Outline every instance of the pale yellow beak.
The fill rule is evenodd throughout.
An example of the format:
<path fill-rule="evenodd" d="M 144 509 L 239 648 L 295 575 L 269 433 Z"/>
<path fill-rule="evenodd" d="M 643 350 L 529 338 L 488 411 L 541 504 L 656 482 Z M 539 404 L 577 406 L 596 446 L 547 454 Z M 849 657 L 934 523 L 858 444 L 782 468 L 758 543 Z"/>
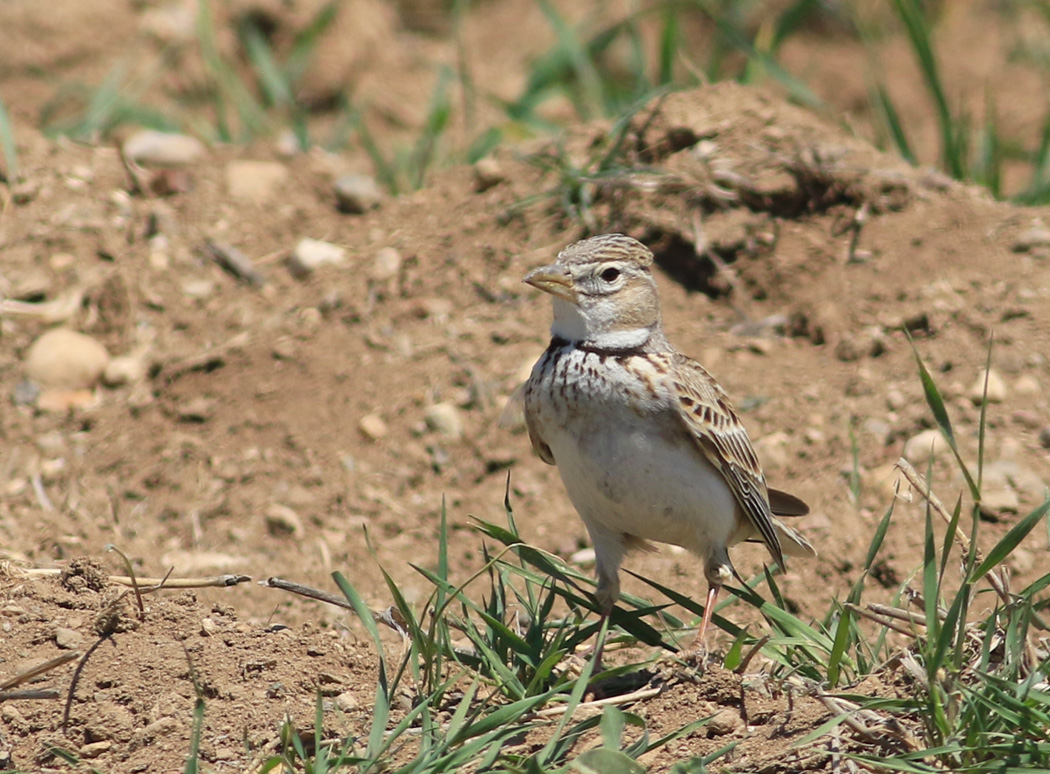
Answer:
<path fill-rule="evenodd" d="M 538 268 L 527 274 L 523 281 L 542 291 L 574 304 L 578 303 L 577 295 L 570 276 L 567 270 L 555 264 Z"/>

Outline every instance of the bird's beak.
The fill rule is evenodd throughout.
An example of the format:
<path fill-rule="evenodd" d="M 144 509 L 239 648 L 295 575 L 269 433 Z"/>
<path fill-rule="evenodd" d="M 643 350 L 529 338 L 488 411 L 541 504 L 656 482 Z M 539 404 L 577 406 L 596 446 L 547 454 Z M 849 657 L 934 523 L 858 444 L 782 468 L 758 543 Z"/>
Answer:
<path fill-rule="evenodd" d="M 578 304 L 577 296 L 569 273 L 563 268 L 556 265 L 550 265 L 535 269 L 525 276 L 524 282 L 536 288 L 573 304 Z"/>

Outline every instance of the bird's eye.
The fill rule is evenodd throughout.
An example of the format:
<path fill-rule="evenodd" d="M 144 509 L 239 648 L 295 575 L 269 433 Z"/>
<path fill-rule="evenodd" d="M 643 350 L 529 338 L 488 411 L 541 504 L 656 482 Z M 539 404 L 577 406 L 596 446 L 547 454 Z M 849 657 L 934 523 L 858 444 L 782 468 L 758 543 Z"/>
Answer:
<path fill-rule="evenodd" d="M 618 279 L 621 273 L 619 269 L 610 267 L 600 273 L 600 278 L 607 283 L 611 283 Z"/>

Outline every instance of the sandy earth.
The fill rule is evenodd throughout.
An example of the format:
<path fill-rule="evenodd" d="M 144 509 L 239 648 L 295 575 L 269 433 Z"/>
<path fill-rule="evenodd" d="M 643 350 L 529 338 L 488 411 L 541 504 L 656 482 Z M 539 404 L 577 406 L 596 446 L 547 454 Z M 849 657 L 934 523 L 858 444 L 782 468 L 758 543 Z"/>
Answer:
<path fill-rule="evenodd" d="M 142 576 L 273 575 L 332 590 L 331 571 L 342 571 L 377 609 L 391 604 L 379 567 L 390 573 L 412 603 L 422 605 L 431 587 L 407 562 L 433 567 L 443 498 L 449 519 L 452 572 L 463 579 L 480 566 L 482 542 L 470 516 L 502 523 L 505 477 L 523 538 L 566 559 L 585 561 L 585 534 L 553 470 L 532 455 L 523 427 L 501 427 L 503 406 L 546 345 L 550 304 L 520 278 L 587 231 L 548 194 L 559 181 L 534 160 L 557 152 L 553 144 L 499 152 L 482 170 L 460 167 L 433 175 L 426 187 L 357 215 L 337 211 L 331 183 L 340 173 L 368 168 L 362 157 L 280 156 L 270 143 L 209 149 L 182 169 L 174 193 L 136 192 L 115 148 L 47 139 L 27 124 L 22 102 L 15 112 L 24 179 L 0 188 L 0 294 L 37 307 L 6 307 L 0 322 L 0 683 L 36 663 L 101 642 L 78 677 L 65 725 L 63 700 L 0 702 L 0 761 L 14 769 L 66 768 L 52 748 L 71 751 L 105 772 L 169 771 L 183 766 L 195 697 L 186 652 L 206 689 L 204 760 L 217 770 L 242 769 L 276 751 L 283 717 L 310 729 L 318 687 L 332 706 L 330 734 L 367 734 L 377 661 L 355 621 L 338 609 L 248 583 L 225 589 L 164 590 L 147 597 L 143 616 L 88 566 L 61 579 L 24 574 L 28 568 L 64 568 L 85 555 L 116 576 L 126 569 L 104 546 L 115 543 Z M 904 328 L 946 394 L 965 458 L 976 459 L 978 414 L 974 399 L 993 334 L 994 400 L 988 414 L 985 540 L 992 541 L 1040 501 L 1050 476 L 1050 263 L 1046 213 L 995 202 L 985 193 L 879 153 L 838 126 L 762 90 L 720 85 L 653 102 L 636 115 L 627 133 L 620 175 L 594 184 L 593 230 L 629 232 L 655 250 L 668 337 L 718 376 L 740 409 L 773 484 L 805 498 L 813 513 L 797 524 L 821 551 L 818 560 L 794 563 L 779 582 L 788 602 L 803 618 L 819 618 L 855 583 L 875 525 L 894 498 L 894 465 L 906 441 L 932 426 Z M 816 700 L 743 690 L 740 677 L 717 669 L 695 684 L 681 682 L 636 708 L 655 736 L 722 709 L 747 721 L 693 734 L 643 761 L 655 771 L 738 740 L 728 764 L 740 770 L 799 771 L 829 766 L 825 744 L 788 750 L 828 716 Z M 56 324 L 85 333 L 144 371 L 127 382 L 78 394 L 24 392 L 31 343 Z M 870 595 L 888 601 L 921 563 L 923 508 L 906 494 L 899 499 Z M 664 547 L 660 554 L 629 557 L 627 567 L 695 597 L 704 589 L 702 570 L 689 555 Z M 286 258 L 304 236 L 344 247 L 344 260 L 305 274 L 290 271 Z M 1045 572 L 1048 532 L 1037 529 L 1009 559 L 1017 587 Z M 220 267 L 204 248 L 208 241 L 234 246 L 251 260 L 265 282 L 253 287 Z M 564 144 L 571 162 L 584 166 L 608 138 L 607 124 L 575 125 Z M 964 487 L 943 453 L 931 468 L 940 498 L 952 504 Z M 74 662 L 25 687 L 70 691 Z M 9 84 L 40 102 L 49 92 L 14 67 Z M 745 575 L 761 569 L 762 550 L 743 545 L 733 555 Z M 494 1 L 471 24 L 502 18 Z M 652 595 L 645 584 L 625 577 L 625 590 Z M 265 162 L 264 173 L 236 166 L 241 159 Z M 750 615 L 738 605 L 725 614 L 743 621 Z M 109 18 L 101 2 L 90 24 Z M 82 72 L 101 69 L 99 51 Z"/>

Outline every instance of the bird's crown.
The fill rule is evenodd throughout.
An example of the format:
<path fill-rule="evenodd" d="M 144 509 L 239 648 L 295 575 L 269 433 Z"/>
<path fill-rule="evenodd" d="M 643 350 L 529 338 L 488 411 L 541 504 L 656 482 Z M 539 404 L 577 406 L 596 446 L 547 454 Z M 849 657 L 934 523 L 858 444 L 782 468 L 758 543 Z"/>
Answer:
<path fill-rule="evenodd" d="M 591 237 L 574 243 L 563 249 L 559 254 L 557 260 L 559 264 L 570 266 L 609 261 L 625 261 L 633 263 L 640 268 L 648 268 L 653 262 L 654 258 L 652 252 L 638 240 L 623 234 L 614 233 Z"/>

